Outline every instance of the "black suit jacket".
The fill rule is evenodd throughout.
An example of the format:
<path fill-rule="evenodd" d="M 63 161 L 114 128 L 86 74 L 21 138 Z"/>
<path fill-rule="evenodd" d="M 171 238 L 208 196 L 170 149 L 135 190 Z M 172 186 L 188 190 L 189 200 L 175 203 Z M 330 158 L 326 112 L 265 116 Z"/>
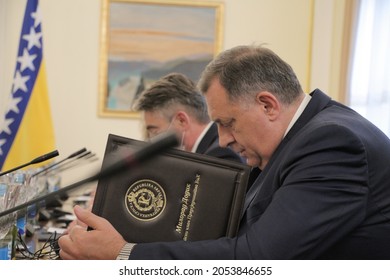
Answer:
<path fill-rule="evenodd" d="M 352 110 L 334 101 L 320 91 L 315 90 L 307 107 L 275 151 L 269 162 L 254 182 L 247 194 L 238 236 L 232 239 L 226 238 L 208 241 L 137 244 L 129 259 L 390 259 L 390 140 L 376 127 Z"/>
<path fill-rule="evenodd" d="M 215 157 L 244 163 L 244 159 L 242 158 L 230 148 L 223 148 L 219 146 L 219 140 L 217 124 L 213 123 L 208 130 L 201 140 L 196 150 L 196 153 L 203 154 Z"/>

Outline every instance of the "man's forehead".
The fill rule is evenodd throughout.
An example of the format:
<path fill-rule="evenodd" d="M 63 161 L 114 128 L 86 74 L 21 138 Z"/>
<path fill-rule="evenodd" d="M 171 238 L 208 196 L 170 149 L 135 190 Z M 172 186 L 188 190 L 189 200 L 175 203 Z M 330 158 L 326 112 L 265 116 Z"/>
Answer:
<path fill-rule="evenodd" d="M 155 126 L 166 123 L 167 121 L 165 117 L 163 117 L 163 115 L 156 112 L 145 112 L 144 115 L 144 121 L 146 126 L 153 125 Z"/>
<path fill-rule="evenodd" d="M 227 95 L 224 92 L 220 91 L 210 91 L 206 96 L 206 100 L 208 108 L 208 112 L 210 116 L 210 117 L 214 118 L 225 115 L 230 108 L 233 104 L 227 99 Z"/>

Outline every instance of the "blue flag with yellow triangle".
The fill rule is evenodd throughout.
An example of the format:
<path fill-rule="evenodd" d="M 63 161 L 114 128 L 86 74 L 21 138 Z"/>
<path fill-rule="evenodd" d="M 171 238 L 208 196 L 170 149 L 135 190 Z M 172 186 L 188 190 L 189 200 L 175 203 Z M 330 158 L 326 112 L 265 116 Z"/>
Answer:
<path fill-rule="evenodd" d="M 37 157 L 53 150 L 55 146 L 54 131 L 51 116 L 46 79 L 46 72 L 43 54 L 43 47 L 41 17 L 38 4 L 38 0 L 28 0 L 25 11 L 20 39 L 16 65 L 11 92 L 3 121 L 0 115 L 0 170 L 7 170 L 28 162 Z"/>

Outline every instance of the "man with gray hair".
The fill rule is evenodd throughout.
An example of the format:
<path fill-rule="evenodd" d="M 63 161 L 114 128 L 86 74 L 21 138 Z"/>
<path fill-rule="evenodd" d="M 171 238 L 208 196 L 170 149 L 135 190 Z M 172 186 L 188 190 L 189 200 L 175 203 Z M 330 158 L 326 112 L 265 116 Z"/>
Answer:
<path fill-rule="evenodd" d="M 246 158 L 248 164 L 262 171 L 247 191 L 237 237 L 191 242 L 162 242 L 135 244 L 130 240 L 124 240 L 108 221 L 79 208 L 75 208 L 76 216 L 95 229 L 92 233 L 78 228 L 59 239 L 61 257 L 67 259 L 101 258 L 112 259 L 329 259 L 390 259 L 390 139 L 370 122 L 353 110 L 335 101 L 317 88 L 309 94 L 304 93 L 292 68 L 271 50 L 260 46 L 239 46 L 221 53 L 206 68 L 200 81 L 200 89 L 206 98 L 211 119 L 217 123 L 221 146 L 230 147 Z"/>
<path fill-rule="evenodd" d="M 239 162 L 244 162 L 234 151 L 227 147 L 223 148 L 219 146 L 218 132 L 216 124 L 210 121 L 204 96 L 198 91 L 195 83 L 183 74 L 177 73 L 172 73 L 163 77 L 151 85 L 149 89 L 145 90 L 136 101 L 134 105 L 134 110 L 142 113 L 146 132 L 146 138 L 150 139 L 159 134 L 168 130 L 176 132 L 181 142 L 180 148 L 184 150 Z"/>

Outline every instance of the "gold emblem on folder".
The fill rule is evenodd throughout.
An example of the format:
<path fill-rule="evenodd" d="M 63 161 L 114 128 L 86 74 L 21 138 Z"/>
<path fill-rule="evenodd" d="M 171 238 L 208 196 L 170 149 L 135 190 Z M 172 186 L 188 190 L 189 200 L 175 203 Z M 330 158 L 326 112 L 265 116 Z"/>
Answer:
<path fill-rule="evenodd" d="M 128 189 L 125 196 L 125 202 L 128 212 L 135 218 L 139 220 L 146 221 L 154 219 L 160 215 L 164 211 L 166 203 L 166 196 L 164 190 L 157 182 L 148 179 L 144 179 L 136 182 L 131 185 Z"/>

